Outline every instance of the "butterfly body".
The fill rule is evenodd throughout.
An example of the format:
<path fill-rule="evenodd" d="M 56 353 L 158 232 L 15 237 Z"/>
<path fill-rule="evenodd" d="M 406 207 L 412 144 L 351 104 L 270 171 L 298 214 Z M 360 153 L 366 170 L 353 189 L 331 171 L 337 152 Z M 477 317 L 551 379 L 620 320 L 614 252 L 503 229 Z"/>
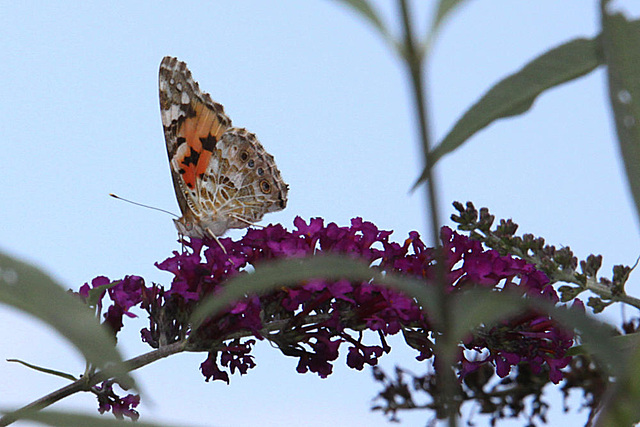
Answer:
<path fill-rule="evenodd" d="M 230 228 L 245 228 L 261 220 L 266 213 L 282 210 L 286 207 L 288 186 L 282 179 L 274 160 L 254 135 L 245 129 L 232 127 L 231 120 L 225 113 L 222 105 L 213 101 L 209 94 L 202 92 L 192 77 L 185 63 L 171 57 L 165 57 L 160 65 L 159 82 L 161 115 L 174 187 L 183 217 L 174 221 L 180 234 L 197 238 L 222 236 Z"/>

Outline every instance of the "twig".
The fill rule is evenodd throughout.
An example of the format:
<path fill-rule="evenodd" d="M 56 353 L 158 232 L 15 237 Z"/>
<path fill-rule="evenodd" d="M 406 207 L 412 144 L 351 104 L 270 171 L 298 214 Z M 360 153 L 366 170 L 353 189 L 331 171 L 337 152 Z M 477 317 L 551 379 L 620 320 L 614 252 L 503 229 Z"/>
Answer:
<path fill-rule="evenodd" d="M 90 391 L 93 386 L 110 378 L 114 372 L 108 368 L 92 375 L 81 378 L 15 411 L 4 415 L 0 420 L 0 427 L 6 426 L 16 421 L 23 414 L 31 412 L 35 412 L 45 408 L 62 399 L 78 392 L 86 391 Z M 125 370 L 127 372 L 133 371 L 158 360 L 183 351 L 185 350 L 186 341 L 180 341 L 152 351 L 136 357 L 124 362 Z"/>

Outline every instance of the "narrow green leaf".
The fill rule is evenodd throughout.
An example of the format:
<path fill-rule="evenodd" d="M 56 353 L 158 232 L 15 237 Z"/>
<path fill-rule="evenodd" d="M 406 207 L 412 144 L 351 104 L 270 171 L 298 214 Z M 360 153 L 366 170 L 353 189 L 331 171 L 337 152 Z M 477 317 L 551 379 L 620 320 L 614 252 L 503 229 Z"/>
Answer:
<path fill-rule="evenodd" d="M 437 10 L 432 23 L 430 27 L 428 36 L 428 40 L 431 40 L 435 35 L 444 21 L 454 9 L 462 5 L 466 0 L 440 0 L 437 6 Z"/>
<path fill-rule="evenodd" d="M 232 302 L 240 299 L 249 294 L 262 294 L 286 286 L 291 286 L 308 279 L 319 278 L 365 277 L 370 278 L 373 273 L 366 264 L 342 257 L 312 257 L 299 259 L 288 259 L 267 263 L 256 267 L 255 272 L 243 274 L 232 279 L 227 284 L 223 292 L 203 300 L 190 319 L 195 328 L 207 317 L 218 313 Z"/>
<path fill-rule="evenodd" d="M 102 416 L 102 417 L 83 414 L 59 411 L 48 411 L 32 412 L 21 414 L 21 419 L 34 421 L 45 425 L 63 427 L 120 427 L 125 426 L 148 427 L 171 427 L 171 425 L 164 422 L 159 424 L 138 421 L 134 423 L 130 421 L 118 420 L 110 416 Z M 185 426 L 185 424 L 180 425 Z"/>
<path fill-rule="evenodd" d="M 567 329 L 578 331 L 581 340 L 590 355 L 594 356 L 611 374 L 616 376 L 620 374 L 623 343 L 614 339 L 611 326 L 607 323 L 598 321 L 585 313 L 577 310 L 569 309 L 565 307 L 557 307 L 550 302 L 537 298 L 527 298 L 526 300 L 529 306 L 541 312 L 547 313 L 548 315 Z"/>
<path fill-rule="evenodd" d="M 602 43 L 604 56 L 606 61 L 609 93 L 609 99 L 613 112 L 621 155 L 624 162 L 627 179 L 636 207 L 636 214 L 640 219 L 640 21 L 628 21 L 621 13 L 609 14 L 602 10 L 602 24 L 603 28 Z"/>
<path fill-rule="evenodd" d="M 599 38 L 591 39 L 580 38 L 570 41 L 543 54 L 527 64 L 520 70 L 497 83 L 478 101 L 466 111 L 440 143 L 429 154 L 428 164 L 432 167 L 441 158 L 459 147 L 473 135 L 496 120 L 524 113 L 530 108 L 537 97 L 546 90 L 589 73 L 603 62 L 599 49 Z M 426 179 L 426 169 L 415 184 L 414 188 Z"/>
<path fill-rule="evenodd" d="M 634 333 L 623 335 L 617 335 L 616 328 L 611 326 L 610 336 L 612 336 L 612 340 L 616 343 L 616 347 L 622 352 L 623 357 L 628 357 L 640 344 L 640 333 Z M 582 345 L 577 345 L 572 347 L 567 351 L 567 355 L 571 356 L 578 355 L 589 355 L 589 350 Z"/>
<path fill-rule="evenodd" d="M 527 307 L 527 303 L 523 298 L 509 297 L 509 303 L 505 304 L 505 299 L 497 292 L 493 292 L 483 289 L 478 289 L 465 292 L 454 297 L 451 317 L 453 324 L 450 330 L 451 336 L 450 341 L 457 343 L 463 340 L 467 334 L 480 325 L 484 325 L 489 327 L 500 321 L 523 311 Z"/>
<path fill-rule="evenodd" d="M 347 5 L 354 10 L 373 26 L 390 45 L 396 48 L 396 42 L 394 38 L 390 33 L 374 8 L 367 0 L 336 0 Z"/>
<path fill-rule="evenodd" d="M 574 330 L 578 331 L 584 346 L 589 353 L 595 357 L 611 370 L 614 374 L 619 373 L 619 364 L 625 344 L 619 340 L 615 340 L 611 333 L 611 327 L 605 323 L 601 323 L 579 311 L 556 306 L 550 302 L 536 298 L 524 298 L 519 294 L 508 292 L 496 292 L 486 289 L 478 289 L 455 296 L 451 319 L 452 325 L 450 332 L 452 336 L 447 342 L 451 345 L 457 345 L 464 337 L 468 333 L 480 325 L 490 326 L 503 319 L 520 312 L 524 309 L 532 309 L 547 314 L 568 330 Z"/>
<path fill-rule="evenodd" d="M 630 357 L 621 359 L 618 363 L 626 367 L 622 376 L 618 378 L 605 397 L 603 407 L 597 419 L 596 426 L 601 427 L 619 426 L 623 427 L 635 425 L 640 421 L 640 385 L 640 346 L 636 346 Z"/>
<path fill-rule="evenodd" d="M 195 329 L 207 316 L 214 315 L 227 306 L 230 302 L 238 300 L 249 294 L 262 294 L 286 286 L 295 286 L 306 280 L 320 278 L 335 280 L 343 278 L 356 281 L 366 281 L 373 280 L 377 283 L 384 284 L 417 298 L 421 305 L 434 314 L 438 312 L 437 299 L 434 289 L 423 282 L 396 275 L 386 274 L 382 275 L 365 263 L 343 256 L 328 256 L 324 255 L 298 259 L 286 259 L 257 266 L 253 273 L 240 275 L 230 280 L 225 287 L 224 291 L 203 301 L 190 318 Z"/>
<path fill-rule="evenodd" d="M 110 288 L 115 286 L 121 282 L 117 280 L 110 283 L 93 288 L 91 288 L 88 292 L 87 305 L 92 308 L 95 308 L 100 300 L 103 293 L 107 291 Z"/>
<path fill-rule="evenodd" d="M 285 286 L 299 285 L 302 281 L 317 278 L 332 280 L 342 278 L 357 281 L 371 281 L 393 288 L 417 299 L 421 305 L 435 322 L 441 322 L 439 287 L 422 281 L 392 274 L 381 274 L 366 264 L 346 257 L 328 256 L 315 256 L 301 259 L 288 259 L 269 263 L 256 267 L 255 272 L 241 275 L 229 281 L 222 292 L 204 301 L 192 316 L 191 321 L 195 328 L 207 317 L 217 313 L 231 302 L 247 295 L 267 292 Z M 524 298 L 520 295 L 504 292 L 493 292 L 489 290 L 479 290 L 452 296 L 455 302 L 452 329 L 452 339 L 446 340 L 455 346 L 469 330 L 481 324 L 489 325 L 524 308 L 533 309 L 547 314 L 568 329 L 578 331 L 585 346 L 591 354 L 612 370 L 612 374 L 616 375 L 621 352 L 620 344 L 612 339 L 610 327 L 591 318 L 579 311 L 556 307 L 550 302 L 536 298 Z"/>
<path fill-rule="evenodd" d="M 42 367 L 25 362 L 18 359 L 7 359 L 7 362 L 12 362 L 21 364 L 27 367 L 35 370 L 41 372 L 52 375 L 57 376 L 73 381 L 78 380 L 73 375 L 63 372 L 47 368 Z"/>
<path fill-rule="evenodd" d="M 114 373 L 124 373 L 116 368 L 122 361 L 121 357 L 114 345 L 113 339 L 105 328 L 97 320 L 91 310 L 78 299 L 64 291 L 62 287 L 40 269 L 0 253 L 0 303 L 5 303 L 34 316 L 48 324 L 68 340 L 81 352 L 88 362 L 97 367 L 103 367 L 107 364 L 113 364 Z"/>

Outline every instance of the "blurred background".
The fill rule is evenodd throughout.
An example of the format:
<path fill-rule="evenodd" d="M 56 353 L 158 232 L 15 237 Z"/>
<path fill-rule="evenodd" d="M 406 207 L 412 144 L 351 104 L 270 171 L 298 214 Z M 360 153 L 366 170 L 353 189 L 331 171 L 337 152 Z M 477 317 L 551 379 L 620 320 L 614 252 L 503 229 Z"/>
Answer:
<path fill-rule="evenodd" d="M 0 93 L 0 159 L 0 250 L 43 267 L 67 288 L 76 289 L 99 274 L 115 279 L 131 273 L 168 286 L 172 277 L 153 266 L 180 248 L 171 216 L 113 200 L 109 192 L 178 213 L 168 165 L 158 105 L 157 72 L 162 56 L 173 55 L 187 62 L 200 86 L 223 105 L 235 124 L 256 133 L 291 187 L 287 209 L 264 219 L 291 228 L 294 216 L 317 217 L 346 226 L 356 215 L 394 232 L 393 239 L 402 242 L 410 230 L 419 230 L 428 242 L 423 191 L 409 192 L 422 167 L 413 107 L 404 69 L 375 31 L 341 2 L 328 0 L 301 1 L 220 0 L 189 2 L 80 2 L 71 7 L 56 2 L 0 2 Z M 499 218 L 513 218 L 523 232 L 543 236 L 551 245 L 569 245 L 580 258 L 598 252 L 605 258 L 601 274 L 609 275 L 613 264 L 633 264 L 640 253 L 637 222 L 627 189 L 606 97 L 605 73 L 600 70 L 541 96 L 527 115 L 495 123 L 438 164 L 442 217 L 449 226 L 453 200 L 486 206 Z M 206 383 L 198 370 L 205 354 L 180 354 L 134 372 L 146 393 L 140 408 L 141 420 L 209 426 L 327 426 L 387 426 L 384 416 L 370 412 L 371 400 L 380 389 L 368 370 L 359 372 L 346 368 L 343 354 L 329 379 L 295 373 L 296 362 L 263 343 L 255 351 L 257 366 L 244 377 L 232 376 L 230 386 L 220 382 Z M 593 37 L 599 30 L 597 2 L 580 0 L 521 2 L 495 0 L 468 2 L 450 17 L 434 46 L 427 76 L 433 137 L 437 142 L 468 107 L 498 80 L 550 48 L 577 37 Z M 64 381 L 3 361 L 12 358 L 77 374 L 85 369 L 81 358 L 49 328 L 14 310 L 0 306 L 0 407 L 13 409 L 65 385 Z M 139 340 L 139 330 L 146 324 L 143 312 L 140 319 L 127 322 L 119 343 L 127 358 L 150 350 Z M 395 339 L 392 352 L 381 360 L 387 371 L 399 364 L 423 373 L 412 352 Z M 84 394 L 67 398 L 53 407 L 97 413 L 94 395 Z M 435 2 L 411 1 L 419 33 L 425 35 Z M 399 30 L 399 12 L 394 1 L 374 2 L 390 28 Z M 431 414 L 419 412 L 400 414 L 405 426 L 425 425 Z M 565 418 L 557 405 L 550 419 L 585 423 L 586 412 Z M 638 18 L 640 3 L 629 1 L 616 3 Z M 603 314 L 614 323 L 624 314 L 617 306 Z M 627 291 L 640 296 L 639 281 L 632 276 Z M 238 229 L 228 235 L 237 238 L 245 233 Z M 487 421 L 476 416 L 477 426 Z"/>

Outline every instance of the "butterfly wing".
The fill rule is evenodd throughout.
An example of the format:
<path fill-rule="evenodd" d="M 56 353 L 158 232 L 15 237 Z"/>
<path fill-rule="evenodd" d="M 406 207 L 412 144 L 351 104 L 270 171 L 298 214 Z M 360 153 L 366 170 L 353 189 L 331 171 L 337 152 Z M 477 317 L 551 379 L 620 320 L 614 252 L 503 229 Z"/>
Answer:
<path fill-rule="evenodd" d="M 220 236 L 230 228 L 244 228 L 262 219 L 265 213 L 281 210 L 286 206 L 288 187 L 281 178 L 272 156 L 266 152 L 255 136 L 244 129 L 231 128 L 231 121 L 224 112 L 223 106 L 213 101 L 210 96 L 199 89 L 185 63 L 171 57 L 165 57 L 160 66 L 159 83 L 161 114 L 175 191 L 183 215 L 176 223 L 179 232 L 191 237 Z"/>
<path fill-rule="evenodd" d="M 231 125 L 231 121 L 225 113 L 222 105 L 213 101 L 209 94 L 202 92 L 189 71 L 186 64 L 176 58 L 167 56 L 161 62 L 159 74 L 159 84 L 160 104 L 162 121 L 175 191 L 184 219 L 188 221 L 196 220 L 203 212 L 199 202 L 198 181 L 207 169 L 221 137 Z"/>
<path fill-rule="evenodd" d="M 263 147 L 254 134 L 240 128 L 231 128 L 223 136 L 218 146 L 220 151 L 220 161 L 218 165 L 211 165 L 206 183 L 214 183 L 210 190 L 216 205 L 219 217 L 227 218 L 227 228 L 244 228 L 261 220 L 265 213 L 279 211 L 286 207 L 287 200 L 288 186 L 283 180 L 273 158 Z"/>

